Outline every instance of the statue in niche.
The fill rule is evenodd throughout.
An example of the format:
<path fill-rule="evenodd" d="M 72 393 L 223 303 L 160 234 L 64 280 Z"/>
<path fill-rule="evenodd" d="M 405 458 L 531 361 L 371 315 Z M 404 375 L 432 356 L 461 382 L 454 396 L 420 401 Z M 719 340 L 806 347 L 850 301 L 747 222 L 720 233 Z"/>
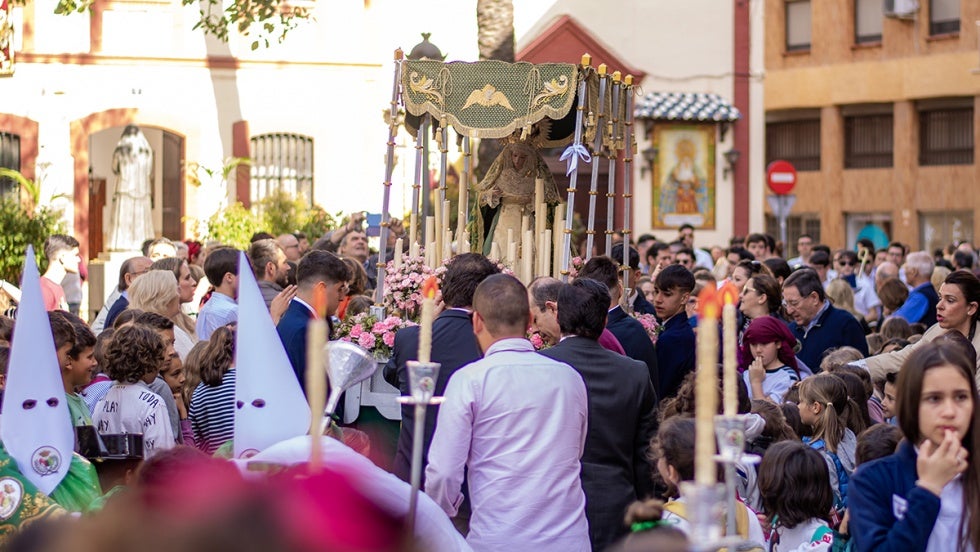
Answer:
<path fill-rule="evenodd" d="M 116 176 L 115 189 L 112 199 L 112 216 L 110 220 L 107 247 L 108 251 L 139 251 L 144 240 L 154 237 L 151 200 L 153 161 L 153 151 L 141 130 L 136 125 L 127 125 L 113 153 L 112 170 Z"/>

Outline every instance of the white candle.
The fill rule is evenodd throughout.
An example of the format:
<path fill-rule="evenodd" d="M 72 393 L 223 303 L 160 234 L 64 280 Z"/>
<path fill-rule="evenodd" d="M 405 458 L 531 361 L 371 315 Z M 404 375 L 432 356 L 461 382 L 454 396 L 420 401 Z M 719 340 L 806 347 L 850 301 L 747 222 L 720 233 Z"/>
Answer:
<path fill-rule="evenodd" d="M 423 287 L 423 298 L 420 326 L 420 331 L 418 355 L 419 362 L 427 363 L 431 361 L 432 327 L 435 309 L 435 295 L 438 288 L 436 277 L 431 275 L 426 281 Z"/>
<path fill-rule="evenodd" d="M 418 257 L 420 252 L 420 246 L 417 241 L 413 241 L 410 246 L 409 256 L 413 258 Z"/>
<path fill-rule="evenodd" d="M 729 281 L 721 290 L 724 303 L 722 314 L 723 314 L 723 414 L 727 417 L 733 417 L 737 415 L 737 362 L 736 349 L 737 339 L 736 335 L 737 329 L 736 307 L 735 303 L 738 293 L 733 284 Z"/>
<path fill-rule="evenodd" d="M 395 244 L 395 248 L 393 261 L 393 268 L 396 269 L 400 268 L 403 260 L 402 250 L 403 248 L 403 238 L 397 238 Z"/>
<path fill-rule="evenodd" d="M 533 250 L 534 236 L 532 230 L 527 230 L 524 234 L 522 249 L 522 279 L 526 286 L 533 277 L 533 262 L 534 254 Z"/>
<path fill-rule="evenodd" d="M 542 276 L 545 276 L 551 273 L 549 263 L 551 261 L 552 245 L 552 232 L 549 228 L 544 231 L 544 236 L 542 241 L 543 247 L 541 254 L 542 269 L 538 274 Z"/>
<path fill-rule="evenodd" d="M 540 178 L 535 178 L 535 195 L 534 199 L 535 215 L 535 226 L 534 228 L 535 236 L 540 236 L 544 230 L 546 225 L 546 217 L 544 209 L 544 180 Z"/>
<path fill-rule="evenodd" d="M 708 285 L 699 295 L 699 318 L 697 338 L 697 364 L 695 404 L 696 412 L 695 471 L 696 483 L 703 485 L 714 485 L 717 481 L 717 469 L 713 458 L 716 450 L 716 438 L 714 430 L 714 417 L 717 413 L 718 393 L 717 361 L 718 357 L 718 330 L 717 325 L 718 313 L 717 292 Z"/>
<path fill-rule="evenodd" d="M 491 245 L 489 258 L 496 262 L 501 260 L 501 249 L 499 243 L 494 240 Z"/>

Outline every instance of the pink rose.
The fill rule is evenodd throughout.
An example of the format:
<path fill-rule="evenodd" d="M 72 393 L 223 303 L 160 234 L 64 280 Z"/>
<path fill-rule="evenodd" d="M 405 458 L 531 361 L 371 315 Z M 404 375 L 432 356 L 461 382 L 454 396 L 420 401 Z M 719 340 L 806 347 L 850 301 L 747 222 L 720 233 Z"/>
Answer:
<path fill-rule="evenodd" d="M 369 350 L 373 348 L 375 344 L 375 337 L 370 333 L 365 332 L 361 333 L 358 339 L 358 344 L 362 347 Z"/>
<path fill-rule="evenodd" d="M 354 324 L 351 328 L 350 334 L 349 334 L 351 338 L 357 339 L 361 336 L 363 331 L 362 327 L 358 324 Z"/>
<path fill-rule="evenodd" d="M 387 329 L 385 326 L 386 325 L 382 322 L 377 322 L 373 324 L 371 331 L 375 334 L 379 334 L 383 332 Z"/>
<path fill-rule="evenodd" d="M 382 340 L 385 345 L 389 347 L 393 347 L 395 339 L 395 334 L 392 332 L 385 332 L 382 337 Z"/>

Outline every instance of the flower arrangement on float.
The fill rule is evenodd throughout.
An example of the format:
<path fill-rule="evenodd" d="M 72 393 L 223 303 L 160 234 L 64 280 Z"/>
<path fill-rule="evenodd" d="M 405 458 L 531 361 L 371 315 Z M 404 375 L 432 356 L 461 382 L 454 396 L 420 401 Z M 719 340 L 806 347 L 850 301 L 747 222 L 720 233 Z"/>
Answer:
<path fill-rule="evenodd" d="M 343 321 L 338 328 L 338 334 L 341 340 L 354 343 L 365 349 L 379 360 L 387 360 L 391 355 L 397 330 L 418 324 L 393 315 L 380 320 L 369 312 L 358 314 Z"/>
<path fill-rule="evenodd" d="M 633 317 L 640 322 L 653 344 L 657 343 L 658 336 L 661 330 L 662 332 L 662 327 L 656 319 L 654 315 L 650 314 L 633 313 Z"/>

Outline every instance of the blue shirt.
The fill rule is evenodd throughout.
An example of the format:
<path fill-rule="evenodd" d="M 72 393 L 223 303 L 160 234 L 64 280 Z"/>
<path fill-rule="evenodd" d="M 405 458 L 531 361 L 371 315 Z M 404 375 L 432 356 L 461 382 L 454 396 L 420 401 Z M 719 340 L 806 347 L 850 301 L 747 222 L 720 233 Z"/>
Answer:
<path fill-rule="evenodd" d="M 228 296 L 218 292 L 214 292 L 198 314 L 196 324 L 196 331 L 200 340 L 208 340 L 213 332 L 218 328 L 227 324 L 237 322 L 238 306 L 234 299 Z"/>

